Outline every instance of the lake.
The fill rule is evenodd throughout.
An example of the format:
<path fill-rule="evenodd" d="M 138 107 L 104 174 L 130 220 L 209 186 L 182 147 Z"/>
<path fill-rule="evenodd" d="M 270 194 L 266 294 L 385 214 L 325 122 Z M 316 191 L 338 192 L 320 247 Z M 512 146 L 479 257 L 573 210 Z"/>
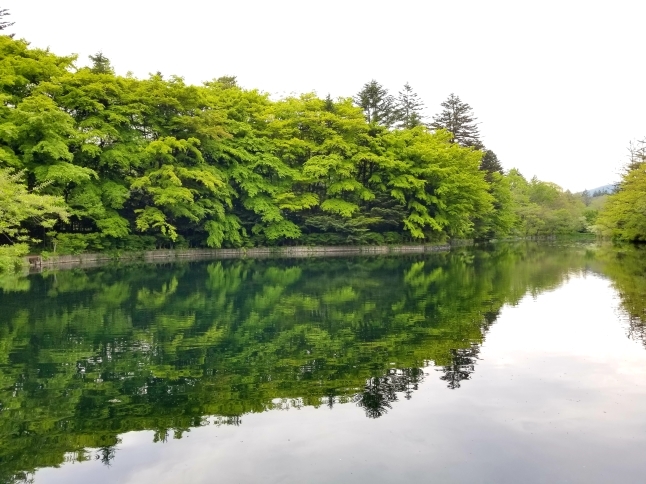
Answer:
<path fill-rule="evenodd" d="M 0 278 L 0 482 L 71 483 L 319 483 L 342 482 L 367 483 L 570 483 L 643 482 L 646 477 L 646 335 L 643 322 L 646 312 L 646 250 L 575 243 L 523 243 L 456 249 L 444 254 L 300 259 L 223 260 L 178 264 L 114 266 Z"/>

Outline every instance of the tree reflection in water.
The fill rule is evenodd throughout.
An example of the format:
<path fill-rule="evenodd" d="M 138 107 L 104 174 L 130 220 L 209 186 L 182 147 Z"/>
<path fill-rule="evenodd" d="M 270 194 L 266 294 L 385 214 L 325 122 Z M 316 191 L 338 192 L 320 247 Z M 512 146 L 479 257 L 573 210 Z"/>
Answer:
<path fill-rule="evenodd" d="M 446 381 L 448 389 L 459 389 L 462 381 L 470 379 L 471 375 L 475 370 L 475 362 L 478 358 L 479 350 L 479 345 L 473 345 L 469 348 L 463 349 L 451 349 L 451 364 L 437 370 L 444 373 L 440 380 Z"/>
<path fill-rule="evenodd" d="M 608 270 L 633 318 L 630 333 L 643 339 L 644 293 L 643 258 L 632 253 L 620 260 L 612 255 L 598 256 L 582 248 L 530 244 L 502 245 L 484 250 L 461 249 L 442 255 L 308 260 L 214 261 L 210 263 L 108 268 L 37 275 L 21 281 L 0 280 L 0 409 L 0 482 L 12 482 L 41 466 L 61 465 L 72 454 L 76 460 L 86 459 L 83 449 L 95 449 L 93 457 L 108 465 L 114 460 L 120 434 L 131 431 L 152 429 L 155 443 L 179 438 L 191 428 L 206 425 L 240 425 L 244 414 L 309 405 L 317 407 L 353 402 L 371 419 L 384 417 L 398 401 L 410 399 L 434 366 L 449 389 L 459 389 L 474 373 L 482 341 L 504 304 L 515 304 L 525 295 L 556 287 L 570 274 L 591 269 Z"/>
<path fill-rule="evenodd" d="M 363 408 L 368 418 L 378 418 L 384 415 L 393 407 L 390 404 L 398 400 L 397 393 L 403 393 L 406 399 L 410 399 L 412 395 L 413 390 L 417 390 L 420 382 L 423 381 L 425 375 L 422 369 L 418 368 L 400 369 L 394 369 L 388 371 L 387 375 L 379 377 L 372 377 L 367 380 L 364 391 L 356 394 L 353 399 L 359 407 Z"/>
<path fill-rule="evenodd" d="M 620 298 L 626 324 L 627 337 L 640 341 L 646 346 L 646 246 L 628 246 L 606 247 L 598 253 L 597 259 L 603 264 L 603 273 L 608 275 Z"/>

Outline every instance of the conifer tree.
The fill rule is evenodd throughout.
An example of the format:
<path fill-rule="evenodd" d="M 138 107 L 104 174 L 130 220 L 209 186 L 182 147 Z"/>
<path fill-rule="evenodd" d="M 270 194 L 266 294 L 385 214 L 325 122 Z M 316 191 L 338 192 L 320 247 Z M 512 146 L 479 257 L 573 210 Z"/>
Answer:
<path fill-rule="evenodd" d="M 503 168 L 497 156 L 492 150 L 486 149 L 481 162 L 480 169 L 489 173 L 498 172 L 501 174 L 505 174 Z"/>
<path fill-rule="evenodd" d="M 354 102 L 363 109 L 367 122 L 376 124 L 388 127 L 392 126 L 396 118 L 395 107 L 395 101 L 392 95 L 389 94 L 387 89 L 373 79 L 368 83 L 364 84 L 363 89 L 354 97 Z"/>
<path fill-rule="evenodd" d="M 399 92 L 396 104 L 396 115 L 399 127 L 407 129 L 422 125 L 423 123 L 423 117 L 421 112 L 424 107 L 424 103 L 419 98 L 410 85 L 406 83 L 403 88 L 403 90 Z"/>
<path fill-rule="evenodd" d="M 459 97 L 452 93 L 441 105 L 444 109 L 441 113 L 433 117 L 433 121 L 430 126 L 434 129 L 443 129 L 450 132 L 453 136 L 453 142 L 467 147 L 472 147 L 479 149 L 484 148 L 480 140 L 477 119 L 473 114 L 472 109 L 469 104 L 462 102 Z"/>
<path fill-rule="evenodd" d="M 239 87 L 237 83 L 237 76 L 226 75 L 225 76 L 221 76 L 216 79 L 215 82 L 219 84 L 222 88 L 230 88 Z"/>
<path fill-rule="evenodd" d="M 93 64 L 91 68 L 92 72 L 99 74 L 113 74 L 114 72 L 109 59 L 100 51 L 97 54 L 88 56 Z"/>
<path fill-rule="evenodd" d="M 324 102 L 324 109 L 329 112 L 333 112 L 335 111 L 334 102 L 330 94 L 328 94 L 325 99 Z"/>

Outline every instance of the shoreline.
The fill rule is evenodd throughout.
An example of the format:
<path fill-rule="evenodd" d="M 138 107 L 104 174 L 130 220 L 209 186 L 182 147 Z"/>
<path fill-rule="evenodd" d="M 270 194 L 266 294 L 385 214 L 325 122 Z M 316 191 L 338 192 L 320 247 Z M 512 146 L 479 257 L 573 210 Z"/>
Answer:
<path fill-rule="evenodd" d="M 164 263 L 186 261 L 240 259 L 338 257 L 363 255 L 367 256 L 413 254 L 418 254 L 450 251 L 454 247 L 476 246 L 482 243 L 469 239 L 455 239 L 444 243 L 430 244 L 355 246 L 297 246 L 263 247 L 228 249 L 161 249 L 141 251 L 83 253 L 70 255 L 52 255 L 45 257 L 38 255 L 23 256 L 24 267 L 30 273 L 38 273 L 44 270 L 58 270 L 99 267 L 112 263 Z M 570 240 L 569 236 L 529 236 L 491 240 L 484 243 Z M 574 237 L 573 240 L 592 240 L 591 235 L 582 237 Z"/>
<path fill-rule="evenodd" d="M 442 244 L 407 245 L 387 246 L 304 246 L 264 247 L 233 249 L 163 249 L 146 251 L 115 253 L 84 253 L 72 255 L 61 255 L 44 258 L 38 255 L 24 256 L 25 265 L 31 273 L 41 272 L 45 269 L 64 269 L 97 267 L 115 262 L 133 263 L 138 262 L 150 263 L 248 258 L 294 258 L 327 257 L 354 255 L 379 255 L 414 254 L 450 251 L 452 247 L 475 245 L 472 240 L 457 240 Z"/>

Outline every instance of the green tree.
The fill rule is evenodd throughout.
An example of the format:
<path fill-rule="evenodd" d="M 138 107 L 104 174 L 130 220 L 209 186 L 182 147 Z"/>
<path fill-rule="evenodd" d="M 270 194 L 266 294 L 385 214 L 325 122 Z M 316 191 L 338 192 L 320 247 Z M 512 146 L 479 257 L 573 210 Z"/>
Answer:
<path fill-rule="evenodd" d="M 239 87 L 237 81 L 237 76 L 222 76 L 217 78 L 210 82 L 205 83 L 206 86 L 217 86 L 224 89 L 231 88 Z"/>
<path fill-rule="evenodd" d="M 604 236 L 628 241 L 639 242 L 646 241 L 646 163 L 633 163 L 633 167 L 624 175 L 616 193 L 609 196 L 597 220 L 597 231 Z"/>
<path fill-rule="evenodd" d="M 68 215 L 62 199 L 58 197 L 43 195 L 38 193 L 43 187 L 36 187 L 34 191 L 29 191 L 22 181 L 23 173 L 13 173 L 9 170 L 0 168 L 0 238 L 3 239 L 0 244 L 0 272 L 20 266 L 19 257 L 25 255 L 29 249 L 28 243 L 34 241 L 33 237 L 29 235 L 28 225 L 36 227 L 43 232 L 52 227 L 58 219 L 66 220 Z"/>
<path fill-rule="evenodd" d="M 510 178 L 496 171 L 487 175 L 488 187 L 488 191 L 492 198 L 493 209 L 488 212 L 474 213 L 473 217 L 474 225 L 474 238 L 485 240 L 503 237 L 511 234 L 518 223 L 518 216 L 511 187 Z"/>
<path fill-rule="evenodd" d="M 433 117 L 433 121 L 429 126 L 435 130 L 443 129 L 452 134 L 452 142 L 457 143 L 463 146 L 472 147 L 480 150 L 483 146 L 480 140 L 479 130 L 477 120 L 470 105 L 461 101 L 459 97 L 452 93 L 441 105 L 443 109 L 441 113 Z"/>
<path fill-rule="evenodd" d="M 395 102 L 396 108 L 397 126 L 405 129 L 409 129 L 423 124 L 423 118 L 422 111 L 424 107 L 424 103 L 419 98 L 419 97 L 407 82 L 399 93 Z"/>
<path fill-rule="evenodd" d="M 390 174 L 388 182 L 391 195 L 408 209 L 408 213 L 403 222 L 406 229 L 415 239 L 470 236 L 473 229 L 472 213 L 489 213 L 492 209 L 492 198 L 488 191 L 484 175 L 479 169 L 481 153 L 450 142 L 450 134 L 442 132 L 431 134 L 421 127 L 412 130 L 396 131 L 388 135 L 391 146 L 391 156 L 398 160 Z"/>
<path fill-rule="evenodd" d="M 90 55 L 89 58 L 92 62 L 91 71 L 96 74 L 110 74 L 114 73 L 114 72 L 109 59 L 100 51 L 94 55 Z"/>
<path fill-rule="evenodd" d="M 514 203 L 514 209 L 517 220 L 516 231 L 523 236 L 552 236 L 562 234 L 584 232 L 587 228 L 587 222 L 584 214 L 585 206 L 579 197 L 572 194 L 553 183 L 540 181 L 535 177 L 528 181 L 515 169 L 511 169 L 508 175 Z"/>
<path fill-rule="evenodd" d="M 367 122 L 388 127 L 392 126 L 397 118 L 395 98 L 389 94 L 388 90 L 374 79 L 364 85 L 361 91 L 355 96 L 354 101 L 363 111 Z"/>
<path fill-rule="evenodd" d="M 480 166 L 480 169 L 485 171 L 491 173 L 497 172 L 501 174 L 505 174 L 503 168 L 496 154 L 492 150 L 486 149 L 484 152 Z"/>
<path fill-rule="evenodd" d="M 187 84 L 181 77 L 155 74 L 145 79 L 116 75 L 108 59 L 101 53 L 91 56 L 92 66 L 74 69 L 75 56 L 61 57 L 0 35 L 0 164 L 24 172 L 28 189 L 46 182 L 42 194 L 63 197 L 70 216 L 43 234 L 35 227 L 32 239 L 41 240 L 39 248 L 64 253 L 107 250 L 139 250 L 160 247 L 232 247 L 287 244 L 378 244 L 466 237 L 497 237 L 509 231 L 508 181 L 494 154 L 477 142 L 477 127 L 469 107 L 452 95 L 448 102 L 449 134 L 430 134 L 421 123 L 421 102 L 407 83 L 396 102 L 376 80 L 366 84 L 357 98 L 322 99 L 312 93 L 272 101 L 267 94 L 239 87 L 234 76 L 224 76 L 199 86 Z M 515 211 L 518 232 L 535 235 L 558 233 L 591 224 L 564 192 L 539 182 L 525 182 L 524 193 L 511 196 L 512 204 L 522 201 Z"/>

